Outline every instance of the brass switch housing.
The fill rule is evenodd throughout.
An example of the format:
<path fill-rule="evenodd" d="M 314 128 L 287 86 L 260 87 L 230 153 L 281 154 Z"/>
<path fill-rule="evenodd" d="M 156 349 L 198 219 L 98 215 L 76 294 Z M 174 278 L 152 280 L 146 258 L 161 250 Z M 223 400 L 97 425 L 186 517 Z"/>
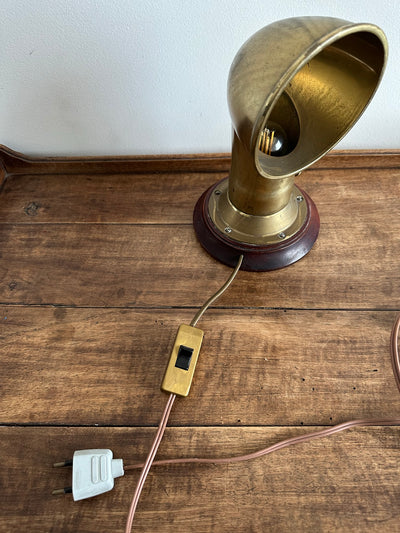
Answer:
<path fill-rule="evenodd" d="M 189 393 L 196 365 L 202 342 L 204 333 L 201 329 L 186 325 L 181 325 L 179 328 L 164 377 L 161 388 L 164 392 L 171 393 L 181 396 L 186 397 Z M 188 370 L 183 369 L 176 366 L 179 350 L 181 346 L 193 350 Z"/>

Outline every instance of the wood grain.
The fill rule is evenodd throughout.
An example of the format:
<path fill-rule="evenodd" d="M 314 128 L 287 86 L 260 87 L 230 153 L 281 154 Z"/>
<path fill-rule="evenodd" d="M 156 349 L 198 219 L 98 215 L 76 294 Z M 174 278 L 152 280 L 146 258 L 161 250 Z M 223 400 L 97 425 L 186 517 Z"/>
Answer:
<path fill-rule="evenodd" d="M 400 408 L 400 398 L 393 378 L 388 348 L 390 329 L 396 313 L 390 312 L 286 311 L 252 310 L 217 310 L 207 313 L 200 324 L 206 334 L 191 393 L 187 399 L 177 401 L 170 420 L 171 425 L 299 425 L 330 424 L 361 417 L 395 416 Z M 1 357 L 0 378 L 2 385 L 0 422 L 69 424 L 132 425 L 157 425 L 166 397 L 159 389 L 179 324 L 190 322 L 195 310 L 126 310 L 5 307 L 1 309 Z"/>
<path fill-rule="evenodd" d="M 191 211 L 197 199 L 208 186 L 223 178 L 226 174 L 189 172 L 181 174 L 166 173 L 154 174 L 150 174 L 74 175 L 69 176 L 49 174 L 39 175 L 17 175 L 7 181 L 3 191 L 2 221 L 19 224 L 70 223 L 165 224 L 191 224 L 192 217 Z"/>
<path fill-rule="evenodd" d="M 73 223 L 166 224 L 191 224 L 193 211 L 196 201 L 207 188 L 226 176 L 228 172 L 204 173 L 194 172 L 187 169 L 183 172 L 108 174 L 85 174 L 69 175 L 52 173 L 15 175 L 8 179 L 2 192 L 1 223 L 5 222 L 14 224 Z M 329 215 L 349 216 L 348 224 L 351 229 L 351 216 L 355 214 L 364 224 L 381 222 L 383 227 L 388 216 L 391 224 L 396 223 L 395 216 L 399 209 L 397 200 L 399 193 L 400 161 L 396 167 L 363 167 L 349 168 L 341 158 L 340 165 L 332 169 L 309 169 L 297 178 L 298 185 L 308 192 L 316 203 L 322 217 L 322 222 L 329 220 Z M 359 158 L 365 166 L 363 157 L 348 155 L 346 160 L 356 165 Z M 392 161 L 387 156 L 385 161 Z"/>
<path fill-rule="evenodd" d="M 257 460 L 239 464 L 215 466 L 210 465 L 154 467 L 149 476 L 138 508 L 135 530 L 143 533 L 187 531 L 225 533 L 231 532 L 294 531 L 398 532 L 400 527 L 398 467 L 398 444 L 400 435 L 398 427 L 372 427 L 367 429 L 354 429 L 329 438 L 298 445 Z M 112 533 L 123 530 L 137 474 L 133 473 L 117 479 L 113 492 L 92 499 L 74 503 L 71 496 L 53 497 L 50 491 L 70 484 L 70 469 L 53 469 L 51 463 L 70 457 L 75 449 L 108 445 L 113 449 L 116 457 L 122 457 L 126 464 L 144 459 L 154 433 L 154 428 L 35 428 L 2 427 L 0 431 L 1 456 L 9 458 L 0 471 L 2 490 L 1 533 L 16 533 L 27 530 L 39 533 L 46 531 L 72 533 Z M 168 428 L 159 453 L 159 458 L 200 456 L 217 457 L 254 451 L 289 437 L 305 433 L 305 428 L 247 428 Z"/>
<path fill-rule="evenodd" d="M 218 289 L 230 273 L 230 269 L 214 260 L 200 247 L 190 226 L 145 225 L 129 226 L 87 224 L 83 225 L 56 224 L 43 226 L 31 225 L 18 226 L 2 224 L 0 228 L 0 246 L 2 257 L 0 276 L 0 302 L 10 304 L 123 307 L 200 306 L 206 298 Z M 219 301 L 217 305 L 283 308 L 399 309 L 400 270 L 396 266 L 399 255 L 400 231 L 400 217 L 394 218 L 390 230 L 376 219 L 367 224 L 349 211 L 348 215 L 333 214 L 322 219 L 320 235 L 312 251 L 300 261 L 284 270 L 262 273 L 241 272 L 231 291 Z"/>
<path fill-rule="evenodd" d="M 192 227 L 192 209 L 201 192 L 227 174 L 230 162 L 228 155 L 85 158 L 31 158 L 4 147 L 0 149 L 1 180 L 0 197 L 0 425 L 1 489 L 0 532 L 122 532 L 137 474 L 117 480 L 114 492 L 75 504 L 70 497 L 50 497 L 51 490 L 69 484 L 69 470 L 51 468 L 52 462 L 70 457 L 76 448 L 108 447 L 128 462 L 144 459 L 166 400 L 159 387 L 178 325 L 189 322 L 200 305 L 225 281 L 231 270 L 209 257 L 196 240 Z M 400 151 L 359 152 L 338 152 L 325 157 L 296 180 L 316 202 L 321 219 L 320 237 L 309 255 L 288 269 L 267 273 L 240 272 L 233 285 L 199 323 L 206 334 L 190 397 L 176 401 L 159 457 L 231 455 L 250 452 L 322 424 L 327 426 L 354 418 L 399 416 L 400 399 L 390 367 L 389 332 L 400 305 L 398 257 L 400 242 Z M 163 467 L 151 472 L 140 503 L 134 531 L 201 533 L 292 531 L 399 532 L 399 427 L 370 427 L 299 445 L 265 458 L 241 465 Z"/>
<path fill-rule="evenodd" d="M 0 277 L 0 301 L 4 303 L 53 304 L 84 306 L 182 306 L 201 305 L 206 295 L 216 290 L 229 270 L 210 257 L 197 243 L 191 226 L 192 208 L 198 195 L 216 176 L 193 174 L 181 175 L 182 189 L 177 175 L 114 177 L 107 187 L 104 176 L 75 176 L 69 181 L 64 176 L 22 177 L 8 183 L 2 193 L 5 201 L 3 222 L 0 226 L 0 247 L 2 254 Z M 306 308 L 363 308 L 396 309 L 400 307 L 396 287 L 400 286 L 400 272 L 395 267 L 400 250 L 400 169 L 381 170 L 378 177 L 375 169 L 349 170 L 339 168 L 335 171 L 325 171 L 321 175 L 305 173 L 298 182 L 312 197 L 317 204 L 321 220 L 320 236 L 309 255 L 288 269 L 263 274 L 243 273 L 223 304 L 239 306 Z M 170 269 L 172 257 L 176 268 Z"/>
<path fill-rule="evenodd" d="M 227 154 L 187 154 L 165 155 L 123 156 L 63 157 L 34 157 L 19 153 L 5 146 L 0 145 L 0 156 L 4 171 L 8 177 L 27 173 L 35 175 L 46 174 L 80 174 L 84 173 L 97 174 L 129 173 L 144 172 L 183 172 L 187 170 L 193 171 L 216 172 L 229 168 L 231 157 Z M 394 153 L 395 158 L 398 153 Z"/>

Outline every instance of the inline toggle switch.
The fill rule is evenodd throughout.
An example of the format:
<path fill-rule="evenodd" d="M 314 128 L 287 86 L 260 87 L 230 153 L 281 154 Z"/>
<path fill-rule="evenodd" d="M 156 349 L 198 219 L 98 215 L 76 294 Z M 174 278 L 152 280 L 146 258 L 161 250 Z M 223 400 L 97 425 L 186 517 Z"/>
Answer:
<path fill-rule="evenodd" d="M 165 392 L 175 394 L 181 396 L 187 396 L 189 392 L 202 342 L 204 332 L 198 328 L 182 324 L 179 328 L 164 377 L 161 388 Z"/>

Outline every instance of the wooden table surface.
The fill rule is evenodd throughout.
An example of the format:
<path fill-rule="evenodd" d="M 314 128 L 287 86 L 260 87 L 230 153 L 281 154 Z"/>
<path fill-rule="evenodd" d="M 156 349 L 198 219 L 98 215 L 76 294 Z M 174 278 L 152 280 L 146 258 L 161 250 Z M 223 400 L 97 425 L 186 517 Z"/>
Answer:
<path fill-rule="evenodd" d="M 224 155 L 141 158 L 29 159 L 4 148 L 0 150 L 2 172 L 0 236 L 0 368 L 1 532 L 123 532 L 138 473 L 134 471 L 116 480 L 114 491 L 75 504 L 70 496 L 52 496 L 50 491 L 70 484 L 71 469 L 53 469 L 53 462 L 71 458 L 77 448 L 109 448 L 127 464 L 144 460 L 168 396 L 159 389 L 178 325 L 189 322 L 200 305 L 223 283 L 232 270 L 211 258 L 197 243 L 191 222 L 194 203 L 205 189 L 228 173 L 230 159 Z M 317 243 L 305 259 L 283 270 L 267 273 L 240 272 L 234 284 L 199 323 L 205 337 L 190 396 L 176 401 L 158 457 L 220 457 L 248 453 L 295 435 L 356 418 L 399 416 L 400 398 L 392 373 L 389 351 L 390 330 L 400 306 L 400 152 L 335 152 L 298 177 L 297 183 L 311 195 L 321 215 L 321 229 Z M 157 467 L 151 470 L 140 501 L 133 532 L 286 532 L 291 531 L 400 532 L 400 427 L 356 428 L 327 438 L 294 446 L 250 462 L 220 466 L 196 465 Z"/>

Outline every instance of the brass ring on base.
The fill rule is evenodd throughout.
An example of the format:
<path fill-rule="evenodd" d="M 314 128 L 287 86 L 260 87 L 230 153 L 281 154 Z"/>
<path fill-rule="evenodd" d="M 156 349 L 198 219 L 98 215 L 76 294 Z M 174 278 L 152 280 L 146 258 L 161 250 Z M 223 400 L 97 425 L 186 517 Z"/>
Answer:
<path fill-rule="evenodd" d="M 240 255 L 245 255 L 240 269 L 250 271 L 268 271 L 283 268 L 298 261 L 310 251 L 318 236 L 320 224 L 317 208 L 311 198 L 305 192 L 300 189 L 307 206 L 307 215 L 304 223 L 296 234 L 279 243 L 264 245 L 243 243 L 229 238 L 228 234 L 223 234 L 214 224 L 208 212 L 208 206 L 210 197 L 218 186 L 218 182 L 204 192 L 197 202 L 194 211 L 193 218 L 194 228 L 199 242 L 209 254 L 221 262 L 231 267 L 235 266 Z"/>

